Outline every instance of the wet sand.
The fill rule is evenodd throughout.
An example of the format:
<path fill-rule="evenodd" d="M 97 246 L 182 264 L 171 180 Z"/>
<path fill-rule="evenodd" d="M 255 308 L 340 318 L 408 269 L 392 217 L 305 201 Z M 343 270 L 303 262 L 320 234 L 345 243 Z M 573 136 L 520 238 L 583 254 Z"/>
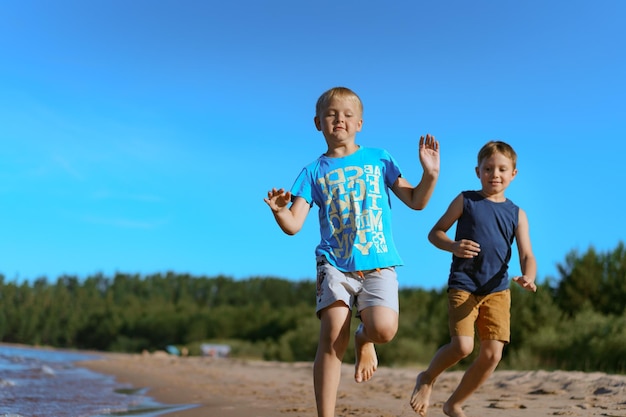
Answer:
<path fill-rule="evenodd" d="M 177 357 L 161 353 L 152 354 L 102 354 L 103 359 L 79 364 L 98 372 L 115 375 L 120 382 L 129 383 L 138 388 L 148 388 L 147 395 L 165 404 L 195 404 L 194 408 L 167 413 L 166 417 L 283 417 L 316 416 L 312 385 L 312 363 L 283 363 L 197 357 Z M 468 417 L 607 416 L 626 417 L 626 375 L 609 375 L 602 373 L 527 371 L 497 371 L 466 403 L 465 411 Z M 353 366 L 347 364 L 343 366 L 342 380 L 338 395 L 337 416 L 382 417 L 417 416 L 408 404 L 419 368 L 379 368 L 371 381 L 359 384 L 353 382 Z M 443 416 L 442 405 L 463 375 L 459 370 L 444 373 L 439 379 L 432 396 L 428 416 Z"/>

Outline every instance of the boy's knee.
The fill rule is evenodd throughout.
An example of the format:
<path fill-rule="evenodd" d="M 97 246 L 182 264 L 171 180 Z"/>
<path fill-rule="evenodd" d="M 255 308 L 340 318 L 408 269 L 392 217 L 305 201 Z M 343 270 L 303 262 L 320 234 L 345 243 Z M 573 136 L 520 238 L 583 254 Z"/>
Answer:
<path fill-rule="evenodd" d="M 488 350 L 480 355 L 485 361 L 491 364 L 496 365 L 501 361 L 502 357 L 502 351 Z"/>
<path fill-rule="evenodd" d="M 498 365 L 501 360 L 503 355 L 503 351 L 504 343 L 497 341 L 486 341 L 481 344 L 481 349 L 479 355 L 479 359 L 483 361 L 487 365 L 494 367 Z"/>
<path fill-rule="evenodd" d="M 396 335 L 398 328 L 398 317 L 396 312 L 390 313 L 393 310 L 381 307 L 376 308 L 363 309 L 361 317 L 363 325 L 364 336 L 375 344 L 381 344 L 390 342 Z"/>
<path fill-rule="evenodd" d="M 462 359 L 468 356 L 472 353 L 474 349 L 474 345 L 473 338 L 467 337 L 457 337 L 453 338 L 452 345 L 454 352 L 456 352 L 457 356 Z"/>
<path fill-rule="evenodd" d="M 382 344 L 390 342 L 395 336 L 397 332 L 397 329 L 392 327 L 384 327 L 382 328 L 374 327 L 372 328 L 366 328 L 365 333 L 366 331 L 366 337 L 371 341 L 376 344 Z"/>
<path fill-rule="evenodd" d="M 395 336 L 396 334 L 396 330 L 394 329 L 385 329 L 382 331 L 377 332 L 375 343 L 381 344 L 390 342 Z"/>
<path fill-rule="evenodd" d="M 461 359 L 468 357 L 473 351 L 473 348 L 471 348 L 468 346 L 458 346 L 456 350 L 456 351 L 458 355 Z"/>

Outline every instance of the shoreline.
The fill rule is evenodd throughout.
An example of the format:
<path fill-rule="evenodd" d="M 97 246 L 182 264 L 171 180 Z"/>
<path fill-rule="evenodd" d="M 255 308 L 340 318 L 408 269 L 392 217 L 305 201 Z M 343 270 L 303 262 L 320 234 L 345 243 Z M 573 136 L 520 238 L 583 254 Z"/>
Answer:
<path fill-rule="evenodd" d="M 101 359 L 77 362 L 74 365 L 99 373 L 114 376 L 118 382 L 132 385 L 135 389 L 146 389 L 146 396 L 167 407 L 180 407 L 172 411 L 165 411 L 157 415 L 167 417 L 204 417 L 208 416 L 231 417 L 256 417 L 311 416 L 315 414 L 315 404 L 312 388 L 312 364 L 286 364 L 282 363 L 220 358 L 192 357 L 181 357 L 169 355 L 163 352 L 138 354 L 112 353 L 98 353 Z M 307 380 L 301 392 L 302 398 L 284 398 L 284 393 L 295 388 L 291 383 L 291 377 Z M 301 400 L 308 402 L 308 406 L 294 405 Z M 278 374 L 277 382 L 268 374 Z M 295 404 L 291 407 L 283 407 L 290 402 Z"/>
<path fill-rule="evenodd" d="M 165 417 L 197 417 L 204 416 L 237 417 L 308 417 L 316 415 L 312 376 L 312 363 L 283 363 L 224 358 L 190 357 L 171 356 L 161 352 L 150 354 L 98 353 L 101 359 L 77 362 L 76 365 L 103 374 L 114 375 L 119 382 L 146 389 L 146 395 L 165 405 L 194 407 L 160 414 Z M 527 417 L 564 415 L 571 416 L 607 416 L 626 417 L 626 375 L 557 371 L 498 371 L 467 401 L 465 411 L 470 417 Z M 408 405 L 419 367 L 379 368 L 371 381 L 359 384 L 353 382 L 353 366 L 344 363 L 337 403 L 337 416 L 382 417 L 417 416 Z M 462 376 L 462 371 L 449 371 L 441 375 L 434 389 L 428 417 L 443 417 L 442 406 Z"/>

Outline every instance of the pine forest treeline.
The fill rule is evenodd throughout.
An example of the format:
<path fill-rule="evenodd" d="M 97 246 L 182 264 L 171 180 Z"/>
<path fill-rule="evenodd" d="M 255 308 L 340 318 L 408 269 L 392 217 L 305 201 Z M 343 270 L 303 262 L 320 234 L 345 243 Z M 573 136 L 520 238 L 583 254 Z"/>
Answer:
<path fill-rule="evenodd" d="M 96 275 L 80 279 L 70 276 L 61 276 L 53 284 L 44 278 L 18 284 L 0 275 L 0 342 L 107 351 L 136 352 L 164 349 L 168 345 L 187 348 L 190 354 L 199 354 L 201 343 L 218 343 L 231 345 L 232 356 L 284 361 L 311 361 L 315 355 L 319 323 L 314 313 L 315 281 L 296 282 L 270 277 L 255 277 L 244 280 L 235 280 L 225 276 L 201 277 L 172 273 L 143 276 L 118 273 L 112 277 Z M 534 295 L 512 285 L 512 343 L 506 347 L 501 369 L 556 369 L 626 373 L 626 253 L 624 243 L 620 242 L 614 250 L 602 254 L 590 247 L 585 253 L 570 252 L 558 267 L 559 278 L 547 277 Z M 401 314 L 398 334 L 391 343 L 377 347 L 380 363 L 389 366 L 426 364 L 440 345 L 448 342 L 446 289 L 428 291 L 417 288 L 405 288 L 400 291 Z M 353 349 L 349 347 L 345 361 L 354 361 Z M 464 367 L 472 360 L 473 355 L 457 366 Z"/>

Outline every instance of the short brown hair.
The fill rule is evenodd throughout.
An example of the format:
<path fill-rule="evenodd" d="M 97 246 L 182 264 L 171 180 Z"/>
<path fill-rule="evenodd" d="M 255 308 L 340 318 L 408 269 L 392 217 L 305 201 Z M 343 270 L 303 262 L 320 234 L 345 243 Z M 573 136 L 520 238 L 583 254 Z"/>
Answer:
<path fill-rule="evenodd" d="M 481 162 L 486 159 L 497 153 L 500 153 L 508 158 L 512 161 L 513 167 L 515 170 L 517 159 L 517 155 L 513 148 L 508 144 L 504 142 L 500 141 L 488 141 L 480 150 L 478 154 L 478 166 L 480 166 Z"/>
<path fill-rule="evenodd" d="M 352 99 L 357 103 L 362 114 L 363 112 L 363 105 L 361 100 L 359 96 L 353 91 L 348 88 L 344 87 L 335 87 L 328 90 L 321 95 L 318 100 L 316 104 L 316 116 L 320 117 L 321 115 L 328 106 L 328 104 L 332 99 L 337 98 L 345 98 Z"/>

